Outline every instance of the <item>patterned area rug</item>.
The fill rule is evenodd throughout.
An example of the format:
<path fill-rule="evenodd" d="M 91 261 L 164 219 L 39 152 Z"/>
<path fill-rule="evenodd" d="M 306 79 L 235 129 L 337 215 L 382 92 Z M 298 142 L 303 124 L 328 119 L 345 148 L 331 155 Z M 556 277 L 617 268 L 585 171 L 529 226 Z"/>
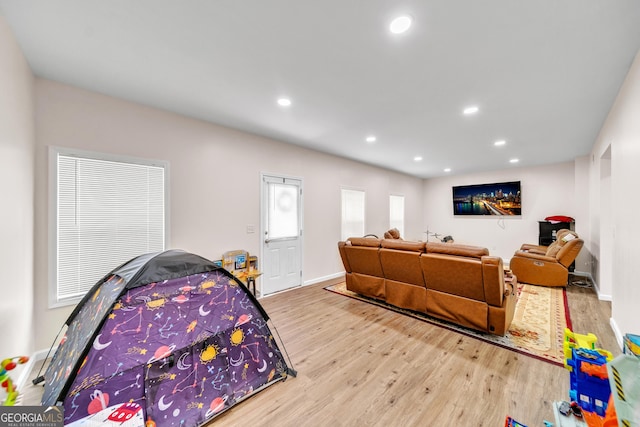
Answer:
<path fill-rule="evenodd" d="M 346 283 L 342 282 L 325 288 L 326 290 L 380 306 L 453 331 L 560 366 L 564 364 L 563 344 L 565 327 L 571 328 L 565 289 L 537 286 L 525 284 L 518 284 L 518 298 L 514 318 L 506 335 L 501 336 L 480 332 L 423 314 L 400 308 L 357 294 L 346 289 Z"/>

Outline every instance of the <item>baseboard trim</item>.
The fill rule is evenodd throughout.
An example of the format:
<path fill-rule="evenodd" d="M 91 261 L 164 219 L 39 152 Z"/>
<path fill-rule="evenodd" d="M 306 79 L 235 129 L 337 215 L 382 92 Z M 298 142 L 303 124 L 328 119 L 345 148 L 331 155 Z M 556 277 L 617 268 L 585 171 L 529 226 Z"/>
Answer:
<path fill-rule="evenodd" d="M 598 296 L 598 299 L 603 301 L 607 301 L 611 302 L 612 300 L 612 295 L 602 293 L 598 284 L 594 279 L 591 274 L 589 274 L 590 280 L 594 283 L 594 287 Z"/>
<path fill-rule="evenodd" d="M 580 276 L 584 276 L 591 277 L 591 273 L 589 272 L 577 271 L 577 270 L 570 273 L 576 275 Z"/>
<path fill-rule="evenodd" d="M 296 286 L 276 292 L 264 295 L 260 295 L 258 299 L 265 298 L 272 296 L 277 295 L 281 293 L 291 291 L 299 288 L 322 283 L 327 286 L 335 284 L 344 281 L 345 273 L 341 272 L 308 280 L 304 282 L 300 285 Z"/>
<path fill-rule="evenodd" d="M 613 331 L 618 345 L 620 350 L 622 351 L 624 347 L 623 335 L 618 326 L 617 323 L 613 317 L 611 317 L 610 320 L 610 325 Z"/>
<path fill-rule="evenodd" d="M 612 301 L 612 296 L 608 294 L 602 294 L 600 290 L 599 286 L 590 272 L 588 272 L 574 271 L 572 274 L 576 276 L 585 277 L 589 279 L 594 285 L 594 290 L 595 290 L 599 300 L 604 301 Z"/>
<path fill-rule="evenodd" d="M 607 294 L 601 294 L 598 289 L 598 299 L 603 301 L 607 301 L 611 302 L 612 300 L 612 296 Z"/>
<path fill-rule="evenodd" d="M 309 280 L 304 282 L 304 286 L 312 285 L 324 282 L 331 282 L 337 280 L 338 280 L 338 282 L 334 282 L 337 283 L 344 280 L 345 272 L 338 272 L 340 273 L 336 273 L 329 275 Z M 334 284 L 334 283 L 327 283 L 327 285 Z"/>
<path fill-rule="evenodd" d="M 50 353 L 54 354 L 57 349 L 57 346 L 51 349 L 44 349 L 37 351 L 30 356 L 29 361 L 25 365 L 16 383 L 16 388 L 18 391 L 24 389 L 28 381 L 32 374 L 35 370 L 40 369 L 40 362 L 44 361 Z"/>

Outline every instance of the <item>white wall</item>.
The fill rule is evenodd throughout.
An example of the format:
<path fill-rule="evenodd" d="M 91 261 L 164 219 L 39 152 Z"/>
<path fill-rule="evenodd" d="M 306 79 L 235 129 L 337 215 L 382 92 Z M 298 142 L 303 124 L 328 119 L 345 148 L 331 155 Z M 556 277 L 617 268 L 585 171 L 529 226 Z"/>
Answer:
<path fill-rule="evenodd" d="M 574 171 L 575 175 L 574 182 L 574 192 L 573 209 L 575 216 L 572 215 L 576 221 L 576 230 L 586 243 L 578 255 L 575 261 L 576 272 L 587 274 L 592 274 L 593 256 L 589 249 L 590 245 L 590 217 L 591 213 L 590 208 L 589 185 L 588 187 L 589 177 L 589 156 L 575 158 L 574 165 Z"/>
<path fill-rule="evenodd" d="M 539 231 L 538 222 L 551 215 L 566 215 L 576 219 L 576 231 L 579 235 L 588 230 L 586 205 L 584 201 L 577 202 L 575 195 L 576 162 L 566 162 L 552 165 L 524 168 L 510 168 L 496 171 L 431 179 L 426 181 L 424 195 L 424 229 L 447 235 L 452 235 L 456 242 L 487 247 L 492 255 L 501 256 L 506 263 L 523 242 L 537 244 Z M 454 216 L 452 205 L 452 186 L 503 182 L 520 180 L 522 193 L 522 216 L 516 217 L 474 216 Z M 576 263 L 576 271 L 586 271 L 589 266 Z"/>
<path fill-rule="evenodd" d="M 640 175 L 640 52 L 636 57 L 602 128 L 591 154 L 590 174 L 591 220 L 592 250 L 596 259 L 595 271 L 601 274 L 607 274 L 611 276 L 609 287 L 600 291 L 612 294 L 612 325 L 620 340 L 622 334 L 629 333 L 640 334 L 640 322 L 637 315 L 640 304 L 640 287 L 638 283 L 640 275 L 640 224 L 637 214 L 640 210 L 640 199 L 636 196 Z"/>
<path fill-rule="evenodd" d="M 37 133 L 36 172 L 36 247 L 35 258 L 36 322 L 42 326 L 36 333 L 36 345 L 40 348 L 47 348 L 72 308 L 49 309 L 47 305 L 48 225 L 47 189 L 48 181 L 47 158 L 49 146 L 67 147 L 127 156 L 165 160 L 170 162 L 170 246 L 196 253 L 210 259 L 218 259 L 225 250 L 243 248 L 258 255 L 261 242 L 258 233 L 246 234 L 246 226 L 251 223 L 260 229 L 260 172 L 302 177 L 304 187 L 304 251 L 303 280 L 308 283 L 344 271 L 336 248 L 340 235 L 340 188 L 345 187 L 366 190 L 366 232 L 380 235 L 389 228 L 389 193 L 405 195 L 407 218 L 407 236 L 419 236 L 422 225 L 422 180 L 405 175 L 347 160 L 116 99 L 42 79 L 36 79 Z"/>
<path fill-rule="evenodd" d="M 0 15 L 0 193 L 2 197 L 0 204 L 0 269 L 2 276 L 0 283 L 0 344 L 2 351 L 0 358 L 22 355 L 30 355 L 33 350 L 33 225 L 34 209 L 33 205 L 34 155 L 35 144 L 33 114 L 33 76 L 28 65 L 3 17 Z"/>

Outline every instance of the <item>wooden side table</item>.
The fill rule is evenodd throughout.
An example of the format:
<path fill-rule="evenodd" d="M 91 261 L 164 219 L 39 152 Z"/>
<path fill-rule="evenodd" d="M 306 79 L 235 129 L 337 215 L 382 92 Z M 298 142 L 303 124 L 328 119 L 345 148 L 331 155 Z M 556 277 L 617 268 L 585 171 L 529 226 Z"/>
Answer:
<path fill-rule="evenodd" d="M 262 272 L 255 270 L 249 271 L 243 271 L 233 272 L 234 276 L 244 283 L 253 295 L 256 296 L 256 278 L 262 275 Z"/>

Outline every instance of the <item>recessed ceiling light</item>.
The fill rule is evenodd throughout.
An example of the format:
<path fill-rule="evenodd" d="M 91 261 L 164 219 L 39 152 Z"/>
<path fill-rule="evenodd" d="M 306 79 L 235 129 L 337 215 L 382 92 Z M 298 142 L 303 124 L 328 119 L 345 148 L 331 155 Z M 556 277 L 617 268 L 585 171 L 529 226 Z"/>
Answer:
<path fill-rule="evenodd" d="M 469 106 L 464 108 L 463 113 L 465 115 L 471 115 L 475 114 L 479 111 L 479 107 L 477 106 Z"/>
<path fill-rule="evenodd" d="M 506 140 L 498 140 L 494 142 L 494 145 L 497 146 L 502 146 L 506 144 Z"/>
<path fill-rule="evenodd" d="M 376 141 L 376 137 L 372 135 L 371 136 L 367 136 L 366 138 L 366 142 L 371 143 L 375 142 Z"/>
<path fill-rule="evenodd" d="M 451 172 L 451 168 L 446 168 L 445 167 L 444 172 Z"/>
<path fill-rule="evenodd" d="M 418 162 L 423 160 L 422 156 L 415 156 L 413 160 L 417 162 Z"/>
<path fill-rule="evenodd" d="M 291 100 L 288 98 L 286 98 L 282 97 L 277 100 L 277 102 L 280 106 L 287 107 L 291 105 Z"/>
<path fill-rule="evenodd" d="M 400 16 L 394 19 L 391 23 L 389 27 L 390 31 L 395 34 L 398 34 L 406 32 L 412 24 L 412 20 L 411 16 L 406 15 L 404 16 Z"/>
<path fill-rule="evenodd" d="M 519 161 L 519 159 L 515 158 L 513 158 L 508 161 L 511 163 L 518 163 Z"/>

